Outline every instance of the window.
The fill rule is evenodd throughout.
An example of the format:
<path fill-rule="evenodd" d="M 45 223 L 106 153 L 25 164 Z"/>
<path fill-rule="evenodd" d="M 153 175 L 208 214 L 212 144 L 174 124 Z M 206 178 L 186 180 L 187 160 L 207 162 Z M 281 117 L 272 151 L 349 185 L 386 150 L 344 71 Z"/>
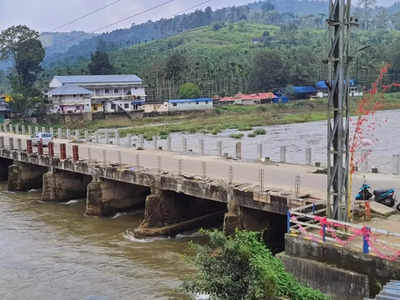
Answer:
<path fill-rule="evenodd" d="M 74 99 L 76 96 L 77 95 L 73 95 Z"/>
<path fill-rule="evenodd" d="M 127 102 L 125 105 L 124 103 L 124 108 L 127 109 L 129 109 L 129 104 Z"/>
<path fill-rule="evenodd" d="M 109 92 L 109 89 L 105 89 L 105 94 L 109 94 L 110 90 Z"/>
<path fill-rule="evenodd" d="M 111 109 L 114 110 L 116 109 L 116 104 L 111 104 Z"/>
<path fill-rule="evenodd" d="M 204 102 L 207 104 L 208 104 L 208 101 Z"/>
<path fill-rule="evenodd" d="M 177 105 L 177 103 L 173 103 L 173 106 L 176 107 Z"/>
<path fill-rule="evenodd" d="M 119 90 L 118 89 L 114 89 L 114 94 L 118 94 L 119 92 Z"/>
<path fill-rule="evenodd" d="M 200 104 L 198 103 L 200 102 L 196 101 L 196 105 Z"/>

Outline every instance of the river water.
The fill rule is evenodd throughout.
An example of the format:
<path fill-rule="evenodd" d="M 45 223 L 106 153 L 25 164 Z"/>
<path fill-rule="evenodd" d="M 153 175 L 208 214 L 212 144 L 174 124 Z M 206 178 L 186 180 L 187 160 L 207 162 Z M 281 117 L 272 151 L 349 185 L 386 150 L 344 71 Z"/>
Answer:
<path fill-rule="evenodd" d="M 40 192 L 18 193 L 10 193 L 6 191 L 6 184 L 0 183 L 0 300 L 44 299 L 99 300 L 118 299 L 189 299 L 185 295 L 177 290 L 183 280 L 191 271 L 183 256 L 188 253 L 188 238 L 166 239 L 143 242 L 134 239 L 129 230 L 135 228 L 142 219 L 143 212 L 138 215 L 127 215 L 112 219 L 84 217 L 84 201 L 68 205 L 40 203 Z"/>

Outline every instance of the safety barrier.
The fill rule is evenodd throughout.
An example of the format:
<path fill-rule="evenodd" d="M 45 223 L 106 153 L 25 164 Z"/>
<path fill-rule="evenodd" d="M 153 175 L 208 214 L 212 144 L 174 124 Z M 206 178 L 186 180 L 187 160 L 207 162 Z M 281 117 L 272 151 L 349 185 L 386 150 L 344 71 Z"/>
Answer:
<path fill-rule="evenodd" d="M 288 233 L 299 235 L 314 242 L 321 243 L 328 243 L 340 247 L 346 247 L 350 249 L 360 250 L 365 254 L 374 255 L 386 260 L 395 261 L 399 259 L 400 255 L 400 234 L 359 224 L 343 222 L 327 218 L 323 215 L 324 209 L 318 210 L 315 209 L 316 204 L 312 204 L 296 210 L 288 211 L 287 217 L 288 227 Z M 312 213 L 305 213 L 301 211 L 312 209 Z M 389 238 L 391 241 L 386 241 L 381 238 Z M 398 243 L 393 242 L 394 238 Z"/>

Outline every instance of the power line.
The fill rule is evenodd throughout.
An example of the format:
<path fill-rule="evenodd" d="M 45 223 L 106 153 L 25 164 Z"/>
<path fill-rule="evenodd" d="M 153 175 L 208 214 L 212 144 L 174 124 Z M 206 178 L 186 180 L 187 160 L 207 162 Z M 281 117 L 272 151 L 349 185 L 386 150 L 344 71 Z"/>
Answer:
<path fill-rule="evenodd" d="M 189 8 L 183 10 L 175 14 L 173 17 L 175 17 L 193 9 L 208 3 L 212 1 L 215 1 L 213 0 L 208 0 L 204 1 Z"/>
<path fill-rule="evenodd" d="M 115 1 L 110 3 L 102 7 L 96 9 L 90 12 L 72 20 L 68 22 L 56 27 L 52 30 L 50 31 L 55 31 L 60 29 L 64 27 L 75 23 L 81 20 L 108 8 L 122 1 L 123 0 L 117 0 Z"/>
<path fill-rule="evenodd" d="M 169 0 L 152 7 L 139 12 L 133 15 L 126 17 L 115 22 L 101 27 L 94 30 L 92 31 L 95 32 L 100 31 L 104 29 L 121 23 L 138 16 L 144 14 L 148 12 L 159 8 L 167 5 L 177 0 Z"/>

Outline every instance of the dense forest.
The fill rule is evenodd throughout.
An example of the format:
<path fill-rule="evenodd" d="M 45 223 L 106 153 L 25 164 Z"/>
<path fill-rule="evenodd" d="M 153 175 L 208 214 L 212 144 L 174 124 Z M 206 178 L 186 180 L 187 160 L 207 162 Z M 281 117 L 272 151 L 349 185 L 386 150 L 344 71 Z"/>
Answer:
<path fill-rule="evenodd" d="M 130 28 L 92 37 L 81 35 L 82 42 L 74 44 L 63 54 L 58 53 L 54 49 L 47 53 L 44 65 L 45 69 L 40 78 L 41 88 L 45 89 L 52 75 L 79 74 L 89 74 L 90 57 L 96 50 L 108 53 L 114 73 L 131 73 L 138 74 L 146 81 L 150 100 L 160 101 L 178 96 L 179 87 L 186 82 L 196 83 L 201 89 L 203 96 L 232 95 L 238 92 L 254 92 L 281 89 L 291 85 L 308 85 L 327 78 L 327 67 L 324 62 L 329 48 L 326 20 L 327 1 L 271 0 L 256 2 L 245 6 L 231 7 L 214 11 L 209 8 L 167 19 L 135 25 Z M 360 26 L 352 31 L 352 52 L 351 77 L 367 87 L 375 78 L 379 68 L 386 62 L 393 64 L 387 80 L 400 80 L 400 3 L 388 8 L 374 8 L 367 6 L 354 8 L 353 13 L 360 18 Z M 367 49 L 359 53 L 355 50 L 367 45 Z"/>

